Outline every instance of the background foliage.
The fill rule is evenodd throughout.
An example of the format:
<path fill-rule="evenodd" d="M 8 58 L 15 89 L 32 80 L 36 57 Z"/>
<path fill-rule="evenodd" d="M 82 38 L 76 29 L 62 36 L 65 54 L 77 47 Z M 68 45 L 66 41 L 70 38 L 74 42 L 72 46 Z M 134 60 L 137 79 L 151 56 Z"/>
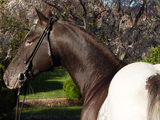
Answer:
<path fill-rule="evenodd" d="M 160 45 L 156 46 L 158 47 L 151 47 L 153 48 L 149 50 L 149 57 L 144 57 L 144 60 L 143 58 L 142 62 L 146 62 L 154 64 L 159 64 L 160 62 Z"/>
<path fill-rule="evenodd" d="M 63 89 L 65 97 L 68 98 L 81 98 L 81 95 L 79 90 L 71 78 L 67 80 L 66 80 L 63 85 Z"/>
<path fill-rule="evenodd" d="M 76 24 L 86 29 L 95 35 L 99 39 L 105 43 L 114 53 L 119 59 L 124 60 L 129 63 L 133 61 L 138 61 L 142 59 L 148 55 L 148 50 L 152 48 L 157 46 L 160 42 L 159 40 L 160 36 L 160 21 L 159 17 L 160 11 L 160 1 L 158 0 L 104 0 L 60 0 L 26 0 L 22 1 L 14 0 L 1 0 L 0 13 L 0 17 L 1 21 L 0 26 L 0 47 L 1 51 L 0 62 L 5 61 L 8 57 L 12 58 L 15 54 L 20 44 L 23 40 L 26 34 L 36 18 L 36 15 L 34 7 L 38 8 L 41 11 L 45 11 L 46 7 L 50 6 L 53 12 L 53 16 L 59 20 L 66 20 Z"/>
<path fill-rule="evenodd" d="M 16 103 L 16 96 L 15 91 L 12 91 L 8 89 L 5 87 L 3 82 L 2 79 L 5 68 L 4 66 L 0 64 L 0 105 L 1 103 L 0 108 L 0 120 L 8 120 L 10 119 L 10 115 L 11 115 L 13 110 Z"/>

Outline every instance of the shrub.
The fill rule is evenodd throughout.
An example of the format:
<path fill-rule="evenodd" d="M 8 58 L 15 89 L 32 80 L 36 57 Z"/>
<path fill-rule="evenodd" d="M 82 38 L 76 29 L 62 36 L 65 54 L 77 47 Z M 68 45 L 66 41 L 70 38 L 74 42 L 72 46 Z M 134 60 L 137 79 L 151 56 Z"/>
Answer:
<path fill-rule="evenodd" d="M 63 85 L 63 89 L 65 97 L 68 98 L 81 98 L 81 95 L 79 90 L 71 78 L 67 80 L 66 80 Z"/>
<path fill-rule="evenodd" d="M 154 64 L 159 64 L 160 62 L 160 45 L 158 45 L 158 46 L 154 48 L 153 46 L 152 49 L 149 50 L 149 57 L 144 57 L 144 60 L 143 58 L 142 62 L 146 62 Z"/>
<path fill-rule="evenodd" d="M 4 78 L 3 77 L 3 74 L 5 70 L 5 65 L 4 67 L 1 63 L 0 66 L 0 79 Z"/>
<path fill-rule="evenodd" d="M 5 68 L 3 65 L 0 65 L 0 120 L 6 120 L 10 119 L 10 116 L 15 106 L 16 102 L 16 96 L 15 91 L 12 91 L 6 88 L 2 79 L 3 77 L 3 75 Z"/>

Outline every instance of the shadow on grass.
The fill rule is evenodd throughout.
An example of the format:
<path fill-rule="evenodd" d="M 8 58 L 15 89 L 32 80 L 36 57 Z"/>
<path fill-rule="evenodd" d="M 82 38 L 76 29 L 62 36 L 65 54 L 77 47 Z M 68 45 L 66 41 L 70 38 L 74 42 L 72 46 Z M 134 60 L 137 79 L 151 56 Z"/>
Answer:
<path fill-rule="evenodd" d="M 62 116 L 60 117 L 65 116 L 77 116 L 79 117 L 81 112 L 82 106 L 76 106 L 72 107 L 66 107 L 52 108 L 35 109 L 24 110 L 22 113 L 24 115 L 39 115 L 54 116 Z"/>
<path fill-rule="evenodd" d="M 49 71 L 50 72 L 44 72 L 34 78 L 34 80 L 31 80 L 27 83 L 29 83 L 28 88 L 27 94 L 35 94 L 39 92 L 46 92 L 55 90 L 59 90 L 62 89 L 63 85 L 63 82 L 68 78 L 64 78 L 66 77 L 68 73 L 67 72 L 64 68 L 57 67 L 53 72 Z M 23 92 L 22 93 L 23 95 Z"/>

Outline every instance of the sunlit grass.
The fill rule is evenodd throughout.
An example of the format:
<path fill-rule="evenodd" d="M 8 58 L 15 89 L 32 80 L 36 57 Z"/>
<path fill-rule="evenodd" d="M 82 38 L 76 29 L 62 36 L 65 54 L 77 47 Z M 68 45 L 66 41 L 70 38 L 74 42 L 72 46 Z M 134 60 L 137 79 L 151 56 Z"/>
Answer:
<path fill-rule="evenodd" d="M 42 99 L 51 98 L 64 97 L 64 94 L 62 89 L 64 81 L 70 78 L 70 77 L 66 70 L 61 68 L 55 68 L 55 69 L 52 73 L 51 71 L 49 72 L 45 72 L 37 76 L 34 80 L 30 80 L 29 83 L 27 92 L 26 99 Z M 20 94 L 20 99 L 24 98 L 23 97 L 23 91 L 21 96 Z"/>
<path fill-rule="evenodd" d="M 26 97 L 26 99 L 45 99 L 54 98 L 65 97 L 63 91 L 61 90 L 52 90 L 54 91 L 44 92 L 40 92 L 33 94 L 28 94 Z M 23 94 L 22 96 L 19 97 L 22 98 L 23 98 Z"/>

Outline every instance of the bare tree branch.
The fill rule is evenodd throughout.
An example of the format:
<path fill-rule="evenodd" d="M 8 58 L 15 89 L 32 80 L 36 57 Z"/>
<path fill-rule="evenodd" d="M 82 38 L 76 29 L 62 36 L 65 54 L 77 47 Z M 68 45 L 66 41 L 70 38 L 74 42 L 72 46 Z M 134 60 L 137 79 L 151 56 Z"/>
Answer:
<path fill-rule="evenodd" d="M 27 28 L 14 25 L 13 25 L 11 26 L 7 29 L 6 28 L 5 32 L 8 31 L 13 28 L 17 28 L 29 31 L 31 30 Z M 7 26 L 1 26 L 0 29 L 9 27 Z"/>
<path fill-rule="evenodd" d="M 136 25 L 139 19 L 144 12 L 145 7 L 146 3 L 146 0 L 143 0 L 143 2 L 142 6 L 139 11 L 139 12 L 136 16 L 134 24 L 134 27 Z"/>
<path fill-rule="evenodd" d="M 54 7 L 56 9 L 60 12 L 62 11 L 56 6 L 50 3 L 45 0 L 42 0 L 42 1 L 50 6 Z"/>
<path fill-rule="evenodd" d="M 30 31 L 30 29 L 23 27 L 18 26 L 14 25 L 16 26 L 11 26 L 11 29 L 13 27 L 25 30 Z"/>

